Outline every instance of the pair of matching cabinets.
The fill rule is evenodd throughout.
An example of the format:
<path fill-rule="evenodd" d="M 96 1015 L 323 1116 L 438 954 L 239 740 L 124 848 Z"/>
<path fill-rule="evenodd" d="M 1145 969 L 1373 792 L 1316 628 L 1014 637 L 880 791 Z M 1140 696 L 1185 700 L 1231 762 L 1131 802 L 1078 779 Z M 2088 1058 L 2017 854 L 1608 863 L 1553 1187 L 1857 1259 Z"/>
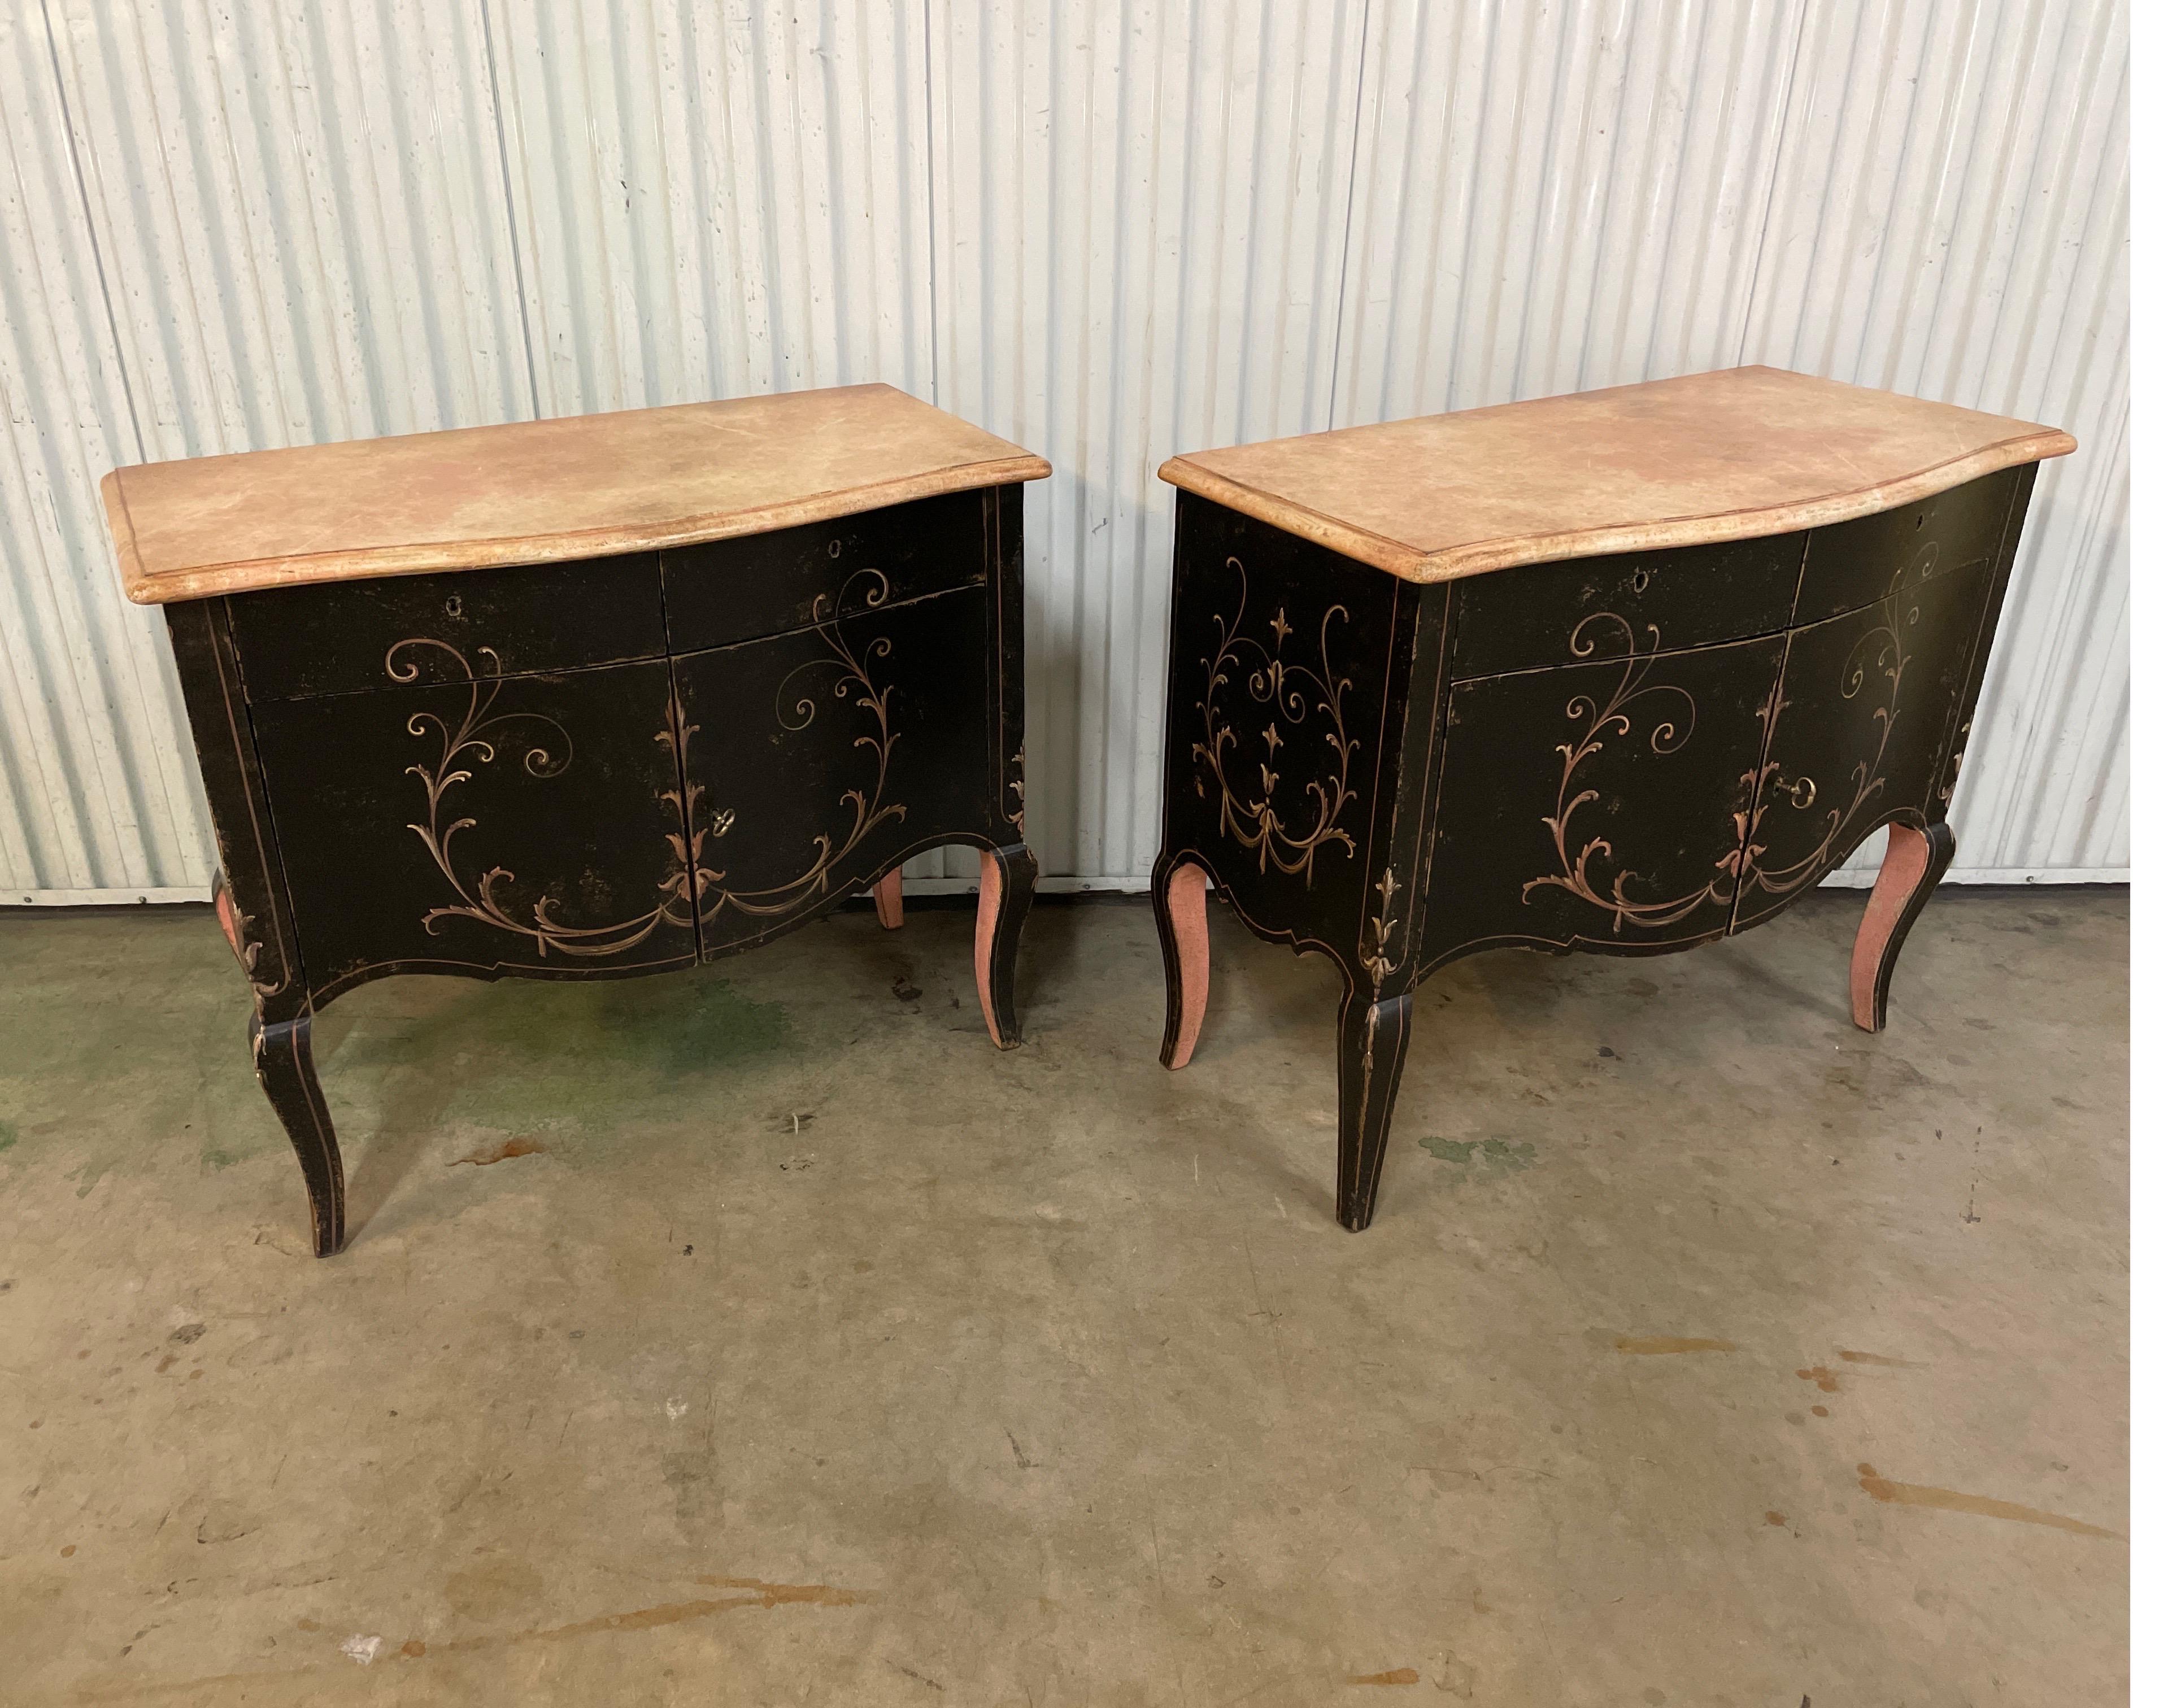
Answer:
<path fill-rule="evenodd" d="M 980 850 L 975 978 L 993 1043 L 1017 1044 L 1013 967 L 1037 869 L 1024 838 L 1023 487 L 1043 461 L 885 387 L 862 388 L 121 470 L 106 488 L 129 593 L 165 609 L 221 851 L 218 913 L 250 984 L 255 1066 L 302 1165 L 320 1255 L 344 1242 L 343 1165 L 310 1054 L 312 1017 L 343 991 L 395 972 L 581 978 L 663 972 L 757 946 L 868 891 L 897 927 L 902 863 L 942 843 Z M 1851 958 L 1852 1017 L 1877 1030 L 1901 942 L 1952 852 L 1946 820 L 2039 458 L 2072 447 L 2054 430 L 1759 368 L 1178 458 L 1161 848 L 1151 898 L 1168 970 L 1164 1061 L 1179 1069 L 1195 1049 L 1208 991 L 1207 892 L 1262 938 L 1327 955 L 1339 968 L 1337 1215 L 1350 1229 L 1370 1222 L 1419 983 L 1453 958 L 1495 946 L 1648 955 L 1693 947 L 1770 918 L 1885 826 L 1888 851 Z"/>

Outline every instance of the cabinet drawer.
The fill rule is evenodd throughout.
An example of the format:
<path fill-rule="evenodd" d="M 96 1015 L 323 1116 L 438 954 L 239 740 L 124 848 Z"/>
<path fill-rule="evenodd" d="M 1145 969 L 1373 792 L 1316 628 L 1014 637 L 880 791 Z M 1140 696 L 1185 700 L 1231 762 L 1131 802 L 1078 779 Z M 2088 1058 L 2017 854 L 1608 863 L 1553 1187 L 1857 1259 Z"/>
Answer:
<path fill-rule="evenodd" d="M 1607 614 L 1624 619 L 1644 649 L 1673 651 L 1779 631 L 1791 621 L 1808 534 L 1798 532 L 1698 547 L 1601 556 L 1506 570 L 1459 582 L 1453 680 L 1466 680 L 1521 669 L 1568 664 L 1586 656 L 1583 624 Z"/>
<path fill-rule="evenodd" d="M 281 700 L 402 684 L 465 680 L 474 672 L 510 675 L 660 657 L 665 649 L 656 554 L 417 576 L 397 576 L 268 590 L 230 596 L 228 610 L 247 690 L 252 701 Z"/>
<path fill-rule="evenodd" d="M 2026 475 L 2022 469 L 2008 469 L 1909 504 L 1814 531 L 1796 614 L 1797 624 L 1807 624 L 1869 605 L 1898 588 L 1955 569 L 1991 560 L 2000 549 L 2018 484 Z"/>
<path fill-rule="evenodd" d="M 986 575 L 986 493 L 979 491 L 945 495 L 770 532 L 666 551 L 663 555 L 666 610 L 675 651 L 693 652 L 800 629 L 863 609 L 899 604 L 930 593 L 982 583 Z"/>

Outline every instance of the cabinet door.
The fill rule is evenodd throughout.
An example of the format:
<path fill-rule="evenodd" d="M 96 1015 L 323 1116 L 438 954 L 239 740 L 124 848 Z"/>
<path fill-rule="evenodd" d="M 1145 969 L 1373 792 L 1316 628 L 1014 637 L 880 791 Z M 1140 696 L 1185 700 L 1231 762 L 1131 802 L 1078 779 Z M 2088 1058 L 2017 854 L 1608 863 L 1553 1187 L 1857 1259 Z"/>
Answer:
<path fill-rule="evenodd" d="M 1736 917 L 1737 928 L 1764 919 L 1840 864 L 1888 814 L 1911 808 L 1936 816 L 1946 785 L 1957 707 L 1994 571 L 1979 563 L 1909 584 L 1873 605 L 1792 631 L 1753 812 L 1753 825 Z"/>
<path fill-rule="evenodd" d="M 1427 960 L 1436 961 L 1465 948 L 1499 942 L 1642 952 L 1699 942 L 1728 929 L 1763 734 L 1761 715 L 1773 692 L 1785 645 L 1783 636 L 1662 654 L 1625 619 L 1609 612 L 1585 620 L 1570 639 L 1570 650 L 1590 661 L 1455 684 L 1448 691 L 1446 743 L 1426 924 Z"/>
<path fill-rule="evenodd" d="M 791 633 L 676 658 L 674 662 L 702 951 L 708 956 L 750 945 L 866 887 L 914 850 L 972 833 L 1000 843 L 1019 839 L 1019 829 L 993 818 L 998 799 L 997 739 L 991 732 L 988 596 L 981 587 L 879 608 Z"/>
<path fill-rule="evenodd" d="M 670 723 L 668 666 L 661 660 L 548 675 L 500 678 L 472 671 L 467 680 L 289 701 L 253 708 L 253 718 L 311 987 L 319 995 L 381 972 L 442 971 L 552 977 L 606 968 L 654 967 L 693 961 L 696 946 L 687 901 L 689 879 Z"/>

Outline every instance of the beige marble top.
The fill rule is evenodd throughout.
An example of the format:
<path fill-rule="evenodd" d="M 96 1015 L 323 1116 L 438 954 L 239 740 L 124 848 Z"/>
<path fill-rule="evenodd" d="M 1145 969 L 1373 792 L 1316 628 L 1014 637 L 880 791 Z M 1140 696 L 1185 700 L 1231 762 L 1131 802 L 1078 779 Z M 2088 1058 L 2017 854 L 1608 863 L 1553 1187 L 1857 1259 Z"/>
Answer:
<path fill-rule="evenodd" d="M 865 385 L 166 462 L 114 470 L 102 484 L 127 597 L 143 604 L 291 584 L 560 560 L 698 543 L 818 521 L 935 494 L 1046 477 L 1046 461 L 885 384 Z"/>
<path fill-rule="evenodd" d="M 1831 523 L 1897 506 L 2007 466 L 2072 452 L 2075 440 L 2059 429 L 1764 366 L 1745 367 L 1175 456 L 1158 471 L 1170 483 L 1413 581 L 1433 582 L 1529 563 L 1766 535 Z"/>

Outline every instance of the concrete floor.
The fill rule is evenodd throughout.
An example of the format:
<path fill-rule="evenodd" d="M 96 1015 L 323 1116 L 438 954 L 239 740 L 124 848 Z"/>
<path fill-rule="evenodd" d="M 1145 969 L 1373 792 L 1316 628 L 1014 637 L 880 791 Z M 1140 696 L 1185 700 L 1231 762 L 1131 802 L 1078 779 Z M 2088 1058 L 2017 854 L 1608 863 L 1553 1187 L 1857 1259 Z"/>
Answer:
<path fill-rule="evenodd" d="M 852 912 L 741 961 L 685 975 L 586 987 L 398 979 L 347 996 L 319 1022 L 319 1064 L 351 1161 L 351 1248 L 326 1263 L 306 1256 L 301 1177 L 247 1069 L 241 983 L 205 909 L 0 919 L 0 1701 L 49 1703 L 1364 1704 L 2118 1704 L 2125 1688 L 2125 898 L 2118 892 L 1947 893 L 1904 954 L 1886 1035 L 1851 1029 L 1844 978 L 1859 899 L 1828 892 L 1748 939 L 1662 961 L 1490 956 L 1447 969 L 1424 992 L 1375 1228 L 1350 1237 L 1331 1220 L 1333 974 L 1213 918 L 1214 994 L 1196 1064 L 1158 1069 L 1159 956 L 1141 901 L 1041 906 L 1025 958 L 1027 1047 L 997 1055 L 977 1020 L 965 912 L 916 910 L 897 936 Z"/>

